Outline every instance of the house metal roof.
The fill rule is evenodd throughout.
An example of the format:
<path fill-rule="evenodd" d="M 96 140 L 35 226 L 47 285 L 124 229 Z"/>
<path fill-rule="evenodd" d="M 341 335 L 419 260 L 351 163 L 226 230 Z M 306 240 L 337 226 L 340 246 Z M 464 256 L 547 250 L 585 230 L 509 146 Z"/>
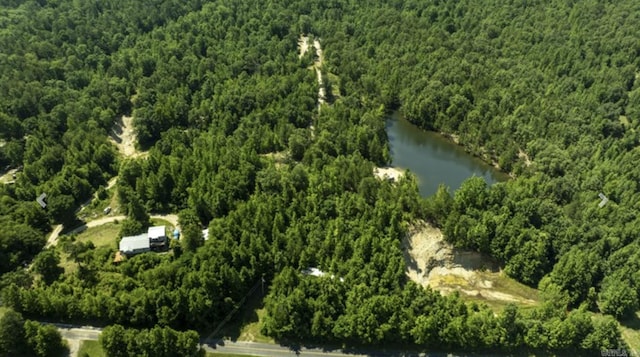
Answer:
<path fill-rule="evenodd" d="M 144 249 L 150 249 L 150 244 L 148 234 L 142 234 L 135 236 L 123 237 L 119 244 L 119 250 L 125 253 L 128 252 L 132 252 Z"/>
<path fill-rule="evenodd" d="M 150 239 L 154 239 L 162 237 L 165 237 L 165 226 L 152 226 L 154 227 L 149 227 L 148 232 L 148 238 Z"/>

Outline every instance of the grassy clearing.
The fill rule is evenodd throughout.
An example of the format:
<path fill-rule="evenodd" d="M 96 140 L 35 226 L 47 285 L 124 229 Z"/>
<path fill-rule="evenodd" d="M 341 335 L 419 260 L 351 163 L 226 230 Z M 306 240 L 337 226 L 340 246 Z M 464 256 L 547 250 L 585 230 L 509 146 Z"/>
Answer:
<path fill-rule="evenodd" d="M 0 320 L 9 309 L 6 307 L 0 306 Z"/>
<path fill-rule="evenodd" d="M 639 314 L 640 312 L 636 312 L 636 315 L 632 318 L 621 322 L 620 326 L 620 330 L 623 338 L 628 345 L 631 350 L 640 352 L 640 318 Z"/>
<path fill-rule="evenodd" d="M 89 356 L 90 357 L 107 357 L 101 346 L 99 341 L 90 341 L 84 340 L 86 341 L 82 341 L 77 355 L 79 357 Z"/>
<path fill-rule="evenodd" d="M 291 159 L 290 158 L 290 154 L 286 151 L 282 151 L 278 152 L 276 152 L 264 154 L 260 155 L 268 160 L 272 160 L 275 164 L 275 168 L 279 169 L 283 167 L 288 164 Z"/>
<path fill-rule="evenodd" d="M 120 224 L 113 222 L 115 223 L 108 223 L 95 227 L 89 228 L 80 234 L 76 237 L 76 241 L 83 242 L 91 242 L 97 247 L 107 246 L 108 247 L 116 248 L 116 238 L 120 232 L 121 226 Z"/>
<path fill-rule="evenodd" d="M 171 237 L 174 229 L 175 228 L 173 224 L 166 220 L 162 219 L 154 218 L 155 219 L 151 219 L 151 222 L 152 226 L 161 226 L 163 225 L 167 227 L 167 237 Z"/>
<path fill-rule="evenodd" d="M 252 296 L 248 298 L 243 308 L 233 317 L 229 323 L 224 326 L 217 337 L 221 337 L 235 341 L 259 342 L 266 343 L 275 343 L 273 338 L 266 336 L 261 333 L 262 322 L 266 313 L 261 292 L 258 289 Z"/>
<path fill-rule="evenodd" d="M 105 208 L 110 207 L 112 215 L 116 215 L 120 213 L 120 208 L 119 201 L 117 195 L 117 188 L 114 186 L 106 191 L 106 197 L 99 200 L 96 193 L 90 203 L 83 207 L 79 213 L 78 211 L 78 217 L 82 219 L 90 219 L 88 220 L 99 218 L 105 216 L 104 211 Z"/>
<path fill-rule="evenodd" d="M 69 255 L 65 253 L 60 253 L 60 264 L 59 264 L 64 270 L 64 274 L 67 275 L 72 274 L 76 272 L 78 268 L 78 264 L 69 258 Z"/>
<path fill-rule="evenodd" d="M 496 273 L 488 272 L 481 272 L 477 275 L 483 279 L 490 281 L 493 285 L 493 289 L 500 292 L 532 300 L 539 302 L 540 299 L 538 290 L 523 284 L 509 277 L 503 272 Z"/>
<path fill-rule="evenodd" d="M 480 295 L 472 296 L 474 295 L 461 294 L 465 299 L 479 303 L 485 303 L 497 313 L 500 313 L 508 304 L 513 303 L 517 305 L 520 309 L 533 309 L 540 303 L 540 299 L 538 290 L 530 287 L 518 282 L 501 272 L 477 272 L 477 277 L 490 284 L 491 288 L 486 291 L 481 291 Z M 507 298 L 501 298 L 504 296 L 512 297 L 520 301 L 511 301 Z"/>

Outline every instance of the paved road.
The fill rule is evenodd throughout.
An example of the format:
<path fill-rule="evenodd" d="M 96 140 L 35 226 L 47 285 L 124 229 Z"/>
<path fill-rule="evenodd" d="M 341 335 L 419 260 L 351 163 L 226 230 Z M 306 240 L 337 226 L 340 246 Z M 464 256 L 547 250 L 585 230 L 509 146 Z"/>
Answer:
<path fill-rule="evenodd" d="M 101 328 L 92 327 L 88 326 L 82 327 L 75 326 L 62 324 L 53 324 L 58 330 L 61 334 L 64 339 L 71 340 L 93 340 L 97 341 L 102 331 Z"/>
<path fill-rule="evenodd" d="M 324 357 L 338 356 L 365 357 L 368 355 L 346 353 L 340 350 L 330 351 L 324 351 L 321 349 L 312 349 L 302 348 L 296 351 L 288 347 L 275 344 L 248 342 L 235 342 L 226 340 L 222 341 L 218 340 L 216 344 L 203 344 L 205 351 L 216 354 L 219 353 L 258 356 L 270 357 L 293 356 Z"/>
<path fill-rule="evenodd" d="M 201 346 L 207 352 L 215 354 L 229 354 L 268 357 L 296 356 L 313 357 L 478 357 L 513 356 L 505 353 L 487 354 L 463 353 L 459 354 L 455 354 L 444 352 L 438 352 L 420 353 L 400 351 L 369 351 L 327 350 L 320 348 L 308 348 L 304 347 L 297 349 L 293 349 L 287 346 L 282 346 L 277 344 L 210 339 L 202 342 Z M 53 323 L 60 332 L 63 338 L 68 340 L 71 345 L 79 346 L 82 340 L 89 340 L 98 341 L 103 328 L 95 327 Z M 75 356 L 75 354 L 70 354 L 71 357 Z"/>
<path fill-rule="evenodd" d="M 119 215 L 117 216 L 108 216 L 87 222 L 80 226 L 75 228 L 67 233 L 68 234 L 79 233 L 89 228 L 95 227 L 116 221 L 124 221 L 127 217 L 123 215 Z M 57 244 L 58 238 L 63 228 L 62 225 L 57 225 L 51 234 L 48 238 L 46 246 L 54 246 Z M 161 219 L 165 220 L 169 222 L 176 227 L 178 227 L 178 216 L 173 214 L 169 214 L 167 215 L 151 215 L 150 217 L 153 219 Z"/>

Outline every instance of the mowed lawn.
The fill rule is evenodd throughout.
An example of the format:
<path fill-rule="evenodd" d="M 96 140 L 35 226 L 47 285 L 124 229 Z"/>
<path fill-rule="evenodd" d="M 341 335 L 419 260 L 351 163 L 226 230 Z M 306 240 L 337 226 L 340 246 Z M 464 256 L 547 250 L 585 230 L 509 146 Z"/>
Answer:
<path fill-rule="evenodd" d="M 97 247 L 101 247 L 105 246 L 109 247 L 116 248 L 116 241 L 121 228 L 121 224 L 113 222 L 114 223 L 108 223 L 95 227 L 89 228 L 80 234 L 76 237 L 76 241 L 83 242 L 91 242 Z"/>
<path fill-rule="evenodd" d="M 120 222 L 114 222 L 108 223 L 99 226 L 86 229 L 76 237 L 76 241 L 83 242 L 91 241 L 97 247 L 107 246 L 116 249 L 117 247 L 116 241 L 121 229 L 121 225 Z M 152 225 L 163 225 L 167 227 L 167 236 L 170 237 L 174 227 L 170 222 L 162 219 L 152 219 L 151 221 Z M 147 233 L 145 231 L 139 233 Z"/>
<path fill-rule="evenodd" d="M 171 238 L 174 228 L 175 228 L 173 224 L 166 220 L 158 218 L 152 218 L 151 221 L 151 225 L 154 226 L 160 226 L 164 225 L 166 228 L 167 237 Z"/>
<path fill-rule="evenodd" d="M 639 314 L 640 312 L 636 312 L 635 316 L 620 322 L 620 330 L 623 338 L 628 345 L 631 350 L 634 351 L 640 352 L 640 318 Z"/>
<path fill-rule="evenodd" d="M 77 356 L 82 357 L 86 356 L 93 357 L 107 357 L 101 346 L 99 341 L 93 341 L 83 340 L 80 345 Z"/>

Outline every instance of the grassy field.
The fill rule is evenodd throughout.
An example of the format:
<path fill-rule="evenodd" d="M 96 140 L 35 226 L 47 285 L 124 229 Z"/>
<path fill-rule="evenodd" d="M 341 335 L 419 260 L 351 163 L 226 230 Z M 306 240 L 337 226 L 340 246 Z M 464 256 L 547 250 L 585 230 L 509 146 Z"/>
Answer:
<path fill-rule="evenodd" d="M 66 275 L 75 273 L 78 268 L 78 264 L 69 258 L 68 254 L 64 253 L 60 253 L 60 264 L 59 264 L 64 270 L 64 274 L 67 274 Z"/>
<path fill-rule="evenodd" d="M 87 242 L 91 241 L 97 247 L 107 246 L 116 249 L 116 238 L 120 231 L 121 227 L 120 223 L 113 223 L 108 223 L 95 227 L 89 228 L 77 236 L 76 241 L 81 242 Z"/>
<path fill-rule="evenodd" d="M 528 304 L 521 301 L 512 301 L 522 309 L 532 309 L 540 303 L 538 290 L 520 283 L 503 273 L 483 272 L 478 272 L 477 276 L 492 285 L 491 291 L 499 295 L 500 294 L 505 294 L 522 300 L 527 299 L 532 301 Z M 485 303 L 497 313 L 499 313 L 511 302 L 507 299 L 491 298 L 461 294 L 463 298 L 469 301 L 473 301 L 479 303 Z"/>
<path fill-rule="evenodd" d="M 77 355 L 79 357 L 89 356 L 90 357 L 107 357 L 103 350 L 99 342 L 97 341 L 82 341 Z"/>
<path fill-rule="evenodd" d="M 263 297 L 258 289 L 252 296 L 248 298 L 243 308 L 238 311 L 228 324 L 224 326 L 217 337 L 221 337 L 236 341 L 260 342 L 265 343 L 274 343 L 273 338 L 264 335 L 260 332 L 263 318 L 266 312 L 263 305 Z"/>
<path fill-rule="evenodd" d="M 620 327 L 621 333 L 623 338 L 628 345 L 631 350 L 637 353 L 640 353 L 640 317 L 637 311 L 636 315 L 632 318 L 621 322 Z"/>
<path fill-rule="evenodd" d="M 99 199 L 95 196 L 88 205 L 84 206 L 80 212 L 78 212 L 78 216 L 84 219 L 90 219 L 99 218 L 104 216 L 104 209 L 110 206 L 112 214 L 117 215 L 120 211 L 119 201 L 117 195 L 117 188 L 114 186 L 106 191 L 106 197 L 103 199 Z"/>
<path fill-rule="evenodd" d="M 163 225 L 167 227 L 167 232 L 166 232 L 168 237 L 171 237 L 174 229 L 175 228 L 173 224 L 166 220 L 162 219 L 153 218 L 151 221 L 152 226 L 156 226 Z"/>

